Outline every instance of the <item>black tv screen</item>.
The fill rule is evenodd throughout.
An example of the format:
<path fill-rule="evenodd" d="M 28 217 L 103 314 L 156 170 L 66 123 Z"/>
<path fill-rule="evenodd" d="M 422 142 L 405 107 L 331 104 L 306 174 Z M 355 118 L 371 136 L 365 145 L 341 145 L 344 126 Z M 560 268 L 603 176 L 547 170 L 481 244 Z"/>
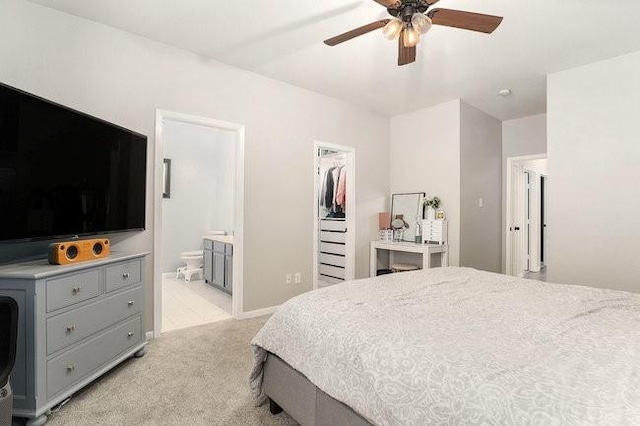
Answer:
<path fill-rule="evenodd" d="M 143 230 L 145 226 L 146 155 L 147 137 L 7 86 L 0 84 L 0 241 L 24 241 L 100 234 L 132 230 Z"/>

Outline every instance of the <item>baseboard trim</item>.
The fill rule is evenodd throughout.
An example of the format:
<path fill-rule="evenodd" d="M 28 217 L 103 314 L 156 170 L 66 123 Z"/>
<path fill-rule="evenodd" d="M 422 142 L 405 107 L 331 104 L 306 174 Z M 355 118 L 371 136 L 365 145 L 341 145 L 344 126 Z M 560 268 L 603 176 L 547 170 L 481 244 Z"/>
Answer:
<path fill-rule="evenodd" d="M 151 340 L 155 338 L 155 334 L 154 331 L 148 331 L 145 333 L 146 339 L 147 341 Z"/>
<path fill-rule="evenodd" d="M 280 305 L 270 307 L 256 310 L 245 312 L 244 312 L 240 315 L 238 319 L 247 319 L 254 318 L 267 315 L 270 315 L 274 313 Z"/>
<path fill-rule="evenodd" d="M 175 278 L 176 276 L 176 272 L 166 272 L 162 273 L 162 278 Z"/>

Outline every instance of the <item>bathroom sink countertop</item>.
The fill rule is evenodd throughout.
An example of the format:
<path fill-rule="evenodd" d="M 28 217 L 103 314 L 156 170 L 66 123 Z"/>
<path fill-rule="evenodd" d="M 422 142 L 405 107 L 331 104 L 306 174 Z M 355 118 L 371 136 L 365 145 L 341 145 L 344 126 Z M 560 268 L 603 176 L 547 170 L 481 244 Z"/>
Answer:
<path fill-rule="evenodd" d="M 232 235 L 206 235 L 202 237 L 209 240 L 216 241 L 229 244 L 234 244 L 234 236 Z"/>

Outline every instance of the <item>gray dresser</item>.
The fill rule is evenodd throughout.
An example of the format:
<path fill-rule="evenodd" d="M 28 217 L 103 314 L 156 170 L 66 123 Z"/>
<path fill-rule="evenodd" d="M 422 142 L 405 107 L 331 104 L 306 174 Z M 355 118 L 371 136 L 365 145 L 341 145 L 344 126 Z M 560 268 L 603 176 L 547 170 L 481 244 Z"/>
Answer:
<path fill-rule="evenodd" d="M 106 259 L 65 266 L 50 265 L 43 260 L 0 266 L 0 295 L 10 296 L 17 301 L 20 309 L 18 344 L 16 362 L 11 381 L 14 394 L 13 415 L 29 418 L 28 426 L 45 424 L 50 409 L 119 363 L 133 355 L 143 355 L 146 342 L 143 325 L 144 311 L 144 277 L 146 253 L 131 255 L 112 255 Z"/>

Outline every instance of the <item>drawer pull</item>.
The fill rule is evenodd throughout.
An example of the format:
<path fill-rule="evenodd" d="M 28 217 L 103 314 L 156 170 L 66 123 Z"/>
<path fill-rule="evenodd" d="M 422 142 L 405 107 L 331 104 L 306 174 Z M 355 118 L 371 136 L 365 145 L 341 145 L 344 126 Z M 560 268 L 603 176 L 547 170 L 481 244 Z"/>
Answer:
<path fill-rule="evenodd" d="M 69 334 L 70 333 L 76 330 L 76 325 L 74 324 L 70 325 L 68 325 L 66 326 L 66 330 Z"/>
<path fill-rule="evenodd" d="M 132 300 L 130 301 L 128 301 L 128 306 L 134 306 L 135 302 Z"/>
<path fill-rule="evenodd" d="M 72 294 L 75 295 L 79 294 L 81 290 L 81 286 L 77 286 L 72 289 Z"/>
<path fill-rule="evenodd" d="M 128 272 L 123 272 L 122 276 L 125 280 L 130 278 L 130 273 Z"/>
<path fill-rule="evenodd" d="M 68 372 L 71 372 L 75 370 L 76 368 L 76 364 L 69 364 L 68 366 L 67 364 L 67 368 L 66 366 Z"/>
<path fill-rule="evenodd" d="M 132 332 L 128 332 L 127 335 L 128 338 L 130 338 L 134 336 L 134 333 Z"/>

